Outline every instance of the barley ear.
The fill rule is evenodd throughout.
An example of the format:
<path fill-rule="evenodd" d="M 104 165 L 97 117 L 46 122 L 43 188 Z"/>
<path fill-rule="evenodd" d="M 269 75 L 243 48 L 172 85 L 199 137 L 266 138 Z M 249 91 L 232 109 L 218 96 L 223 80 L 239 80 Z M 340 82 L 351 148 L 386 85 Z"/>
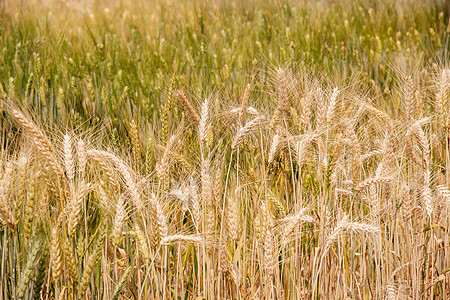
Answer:
<path fill-rule="evenodd" d="M 199 118 L 193 107 L 182 91 L 179 90 L 177 93 L 177 96 L 179 100 L 194 124 L 197 126 L 199 125 Z"/>

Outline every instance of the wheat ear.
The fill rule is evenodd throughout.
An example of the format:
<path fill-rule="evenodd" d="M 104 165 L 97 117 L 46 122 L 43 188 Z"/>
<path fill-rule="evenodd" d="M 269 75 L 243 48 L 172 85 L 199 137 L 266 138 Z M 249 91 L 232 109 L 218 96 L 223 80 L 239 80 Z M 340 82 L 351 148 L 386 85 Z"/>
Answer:
<path fill-rule="evenodd" d="M 141 149 L 139 135 L 138 127 L 135 121 L 133 119 L 130 123 L 130 135 L 133 153 L 136 165 L 137 164 L 139 164 L 140 160 L 141 153 Z"/>
<path fill-rule="evenodd" d="M 13 167 L 12 163 L 7 166 L 4 174 L 0 181 L 0 219 L 8 225 L 9 227 L 14 228 L 15 224 L 15 220 L 14 215 L 10 210 L 7 200 L 7 191 L 9 187 L 10 183 L 10 181 L 13 171 Z"/>
<path fill-rule="evenodd" d="M 244 126 L 240 129 L 234 137 L 231 145 L 231 149 L 234 151 L 239 147 L 242 141 L 246 136 L 250 134 L 259 123 L 265 119 L 265 117 L 263 116 L 259 116 L 250 121 Z"/>
<path fill-rule="evenodd" d="M 141 198 L 136 180 L 137 176 L 129 166 L 125 162 L 115 155 L 111 153 L 106 151 L 96 150 L 88 150 L 87 152 L 89 156 L 93 158 L 98 161 L 102 158 L 109 160 L 113 163 L 122 175 L 125 181 L 127 189 L 131 196 L 132 201 L 134 206 L 140 211 L 143 209 L 144 205 Z"/>
<path fill-rule="evenodd" d="M 131 273 L 132 269 L 132 267 L 128 267 L 121 277 L 114 291 L 112 299 L 115 300 L 116 300 L 119 298 L 121 291 L 122 293 L 123 288 L 129 277 Z"/>
<path fill-rule="evenodd" d="M 242 97 L 241 106 L 239 112 L 239 116 L 241 124 L 244 124 L 245 122 L 245 114 L 247 110 L 248 102 L 251 90 L 251 84 L 247 84 L 246 89 L 245 89 Z"/>
<path fill-rule="evenodd" d="M 354 191 L 356 192 L 360 192 L 366 188 L 367 187 L 373 184 L 384 183 L 388 184 L 389 183 L 393 180 L 392 179 L 391 177 L 374 177 L 365 180 L 361 182 L 355 187 Z"/>
<path fill-rule="evenodd" d="M 179 90 L 177 93 L 177 96 L 179 100 L 183 106 L 194 124 L 197 126 L 199 125 L 199 118 L 193 107 L 189 101 L 185 96 L 183 92 Z"/>
<path fill-rule="evenodd" d="M 73 200 L 72 204 L 71 204 L 68 223 L 68 232 L 69 236 L 73 236 L 75 232 L 77 226 L 81 215 L 81 212 L 82 204 L 86 196 L 87 196 L 91 189 L 91 185 L 90 183 L 86 184 L 82 181 L 80 189 Z"/>
<path fill-rule="evenodd" d="M 199 126 L 199 136 L 200 142 L 204 142 L 207 138 L 207 136 L 209 129 L 209 100 L 207 97 L 202 104 L 201 109 L 201 116 Z"/>
<path fill-rule="evenodd" d="M 59 227 L 57 224 L 52 230 L 51 239 L 50 252 L 52 272 L 52 278 L 56 281 L 61 272 L 62 266 L 61 252 L 60 245 L 59 237 L 58 233 Z"/>
<path fill-rule="evenodd" d="M 287 223 L 286 224 L 283 231 L 281 241 L 282 239 L 282 246 L 286 246 L 289 241 L 288 237 L 295 227 L 304 222 L 313 223 L 314 219 L 308 215 L 306 215 L 307 208 L 302 208 L 298 213 L 293 216 L 287 217 L 286 217 L 282 220 Z"/>
<path fill-rule="evenodd" d="M 117 245 L 120 243 L 120 239 L 122 235 L 122 229 L 125 222 L 126 216 L 127 216 L 125 204 L 125 199 L 126 198 L 121 195 L 117 203 L 116 208 L 116 212 L 114 220 L 113 231 L 113 240 L 115 245 Z"/>
<path fill-rule="evenodd" d="M 174 135 L 173 135 L 169 140 L 165 148 L 163 155 L 156 168 L 156 175 L 160 182 L 163 182 L 166 174 L 169 163 L 170 155 L 172 151 L 172 147 L 173 147 L 178 136 Z"/>
<path fill-rule="evenodd" d="M 406 119 L 409 121 L 413 119 L 414 107 L 415 103 L 414 102 L 414 83 L 411 77 L 407 76 L 405 79 L 405 88 L 404 92 L 406 107 Z"/>
<path fill-rule="evenodd" d="M 202 238 L 198 236 L 192 235 L 187 235 L 175 234 L 177 235 L 172 235 L 166 236 L 161 239 L 161 244 L 163 245 L 167 245 L 172 244 L 178 242 L 197 243 L 198 243 L 202 242 Z"/>
<path fill-rule="evenodd" d="M 326 118 L 328 125 L 332 124 L 332 122 L 336 114 L 336 113 L 338 106 L 338 101 L 339 90 L 338 88 L 334 88 L 331 96 L 330 99 L 329 105 L 327 109 Z"/>
<path fill-rule="evenodd" d="M 288 102 L 288 97 L 286 81 L 285 73 L 283 69 L 279 68 L 277 73 L 278 85 L 278 91 L 279 105 L 278 109 L 282 112 L 286 112 L 288 108 L 289 103 Z"/>
<path fill-rule="evenodd" d="M 87 157 L 85 141 L 81 138 L 79 138 L 77 142 L 77 153 L 78 163 L 79 177 L 82 178 L 84 177 L 87 163 Z"/>
<path fill-rule="evenodd" d="M 280 147 L 280 135 L 276 134 L 273 137 L 271 145 L 269 152 L 268 161 L 269 163 L 273 163 L 275 156 Z"/>
<path fill-rule="evenodd" d="M 70 135 L 66 133 L 64 136 L 64 146 L 63 144 L 64 152 L 64 163 L 68 180 L 71 187 L 72 189 L 73 187 L 74 178 L 75 170 L 75 166 L 73 154 L 72 143 L 72 139 Z"/>
<path fill-rule="evenodd" d="M 12 109 L 10 112 L 11 116 L 25 129 L 30 133 L 33 139 L 34 143 L 38 149 L 46 159 L 52 169 L 56 174 L 62 178 L 64 173 L 59 163 L 56 158 L 52 145 L 48 139 L 40 129 L 32 121 L 25 117 L 23 113 L 16 109 Z"/>
<path fill-rule="evenodd" d="M 26 265 L 21 278 L 19 285 L 17 296 L 18 299 L 23 299 L 25 295 L 26 289 L 31 278 L 32 273 L 34 269 L 34 264 L 36 260 L 40 247 L 40 242 L 34 242 L 31 250 L 28 256 Z"/>

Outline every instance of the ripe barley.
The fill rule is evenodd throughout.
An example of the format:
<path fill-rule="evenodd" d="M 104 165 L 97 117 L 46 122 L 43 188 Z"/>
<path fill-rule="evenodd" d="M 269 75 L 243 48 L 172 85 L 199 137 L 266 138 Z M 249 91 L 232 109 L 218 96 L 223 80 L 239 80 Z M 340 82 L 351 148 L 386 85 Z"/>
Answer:
<path fill-rule="evenodd" d="M 127 282 L 132 270 L 132 267 L 128 267 L 123 274 L 120 279 L 114 291 L 112 299 L 115 300 L 119 299 L 119 297 L 126 283 Z"/>
<path fill-rule="evenodd" d="M 2 178 L 0 180 L 0 219 L 11 228 L 14 228 L 15 224 L 15 219 L 14 215 L 11 211 L 7 200 L 9 195 L 7 194 L 11 179 L 13 171 L 13 166 L 10 162 L 7 166 Z"/>
<path fill-rule="evenodd" d="M 96 162 L 100 168 L 101 171 L 104 172 L 108 182 L 111 184 L 115 193 L 118 193 L 120 189 L 120 185 L 116 178 L 115 174 L 114 173 L 111 169 L 106 163 L 106 159 L 102 158 L 101 153 L 94 151 L 93 153 L 91 150 L 90 154 L 90 158 Z M 82 174 L 81 171 L 80 169 L 80 174 Z M 80 161 L 80 156 L 79 158 L 79 163 Z"/>
<path fill-rule="evenodd" d="M 307 208 L 302 208 L 298 213 L 292 216 L 283 218 L 282 220 L 285 224 L 281 238 L 281 243 L 284 248 L 289 242 L 289 236 L 294 229 L 300 224 L 304 222 L 310 223 L 314 223 L 314 219 L 308 215 L 306 215 Z"/>
<path fill-rule="evenodd" d="M 245 123 L 245 115 L 247 111 L 248 102 L 251 90 L 251 84 L 247 84 L 242 97 L 241 105 L 239 113 L 239 117 L 241 125 L 244 125 Z"/>
<path fill-rule="evenodd" d="M 199 118 L 193 107 L 189 101 L 185 96 L 183 92 L 179 90 L 177 93 L 177 96 L 179 100 L 183 106 L 194 124 L 197 126 L 199 125 Z"/>
<path fill-rule="evenodd" d="M 356 193 L 360 192 L 366 188 L 367 187 L 373 184 L 383 183 L 387 184 L 391 182 L 393 178 L 389 177 L 374 177 L 365 180 L 361 182 L 356 186 L 354 190 Z"/>
<path fill-rule="evenodd" d="M 79 138 L 77 142 L 77 153 L 78 163 L 79 177 L 82 178 L 84 177 L 85 173 L 86 166 L 87 162 L 87 156 L 85 142 L 82 138 Z"/>
<path fill-rule="evenodd" d="M 168 235 L 168 225 L 167 218 L 161 205 L 155 195 L 150 196 L 150 201 L 152 205 L 156 212 L 156 217 L 158 229 L 159 238 L 161 239 Z"/>
<path fill-rule="evenodd" d="M 22 277 L 18 286 L 17 297 L 18 299 L 22 299 L 25 297 L 25 293 L 33 272 L 34 270 L 34 265 L 37 258 L 38 253 L 40 249 L 40 242 L 37 241 L 32 244 L 33 245 L 31 249 L 27 258 L 26 266 L 25 267 L 22 274 Z"/>
<path fill-rule="evenodd" d="M 228 235 L 230 239 L 235 241 L 238 239 L 239 219 L 239 203 L 237 198 L 238 194 L 239 193 L 235 193 L 235 195 L 229 198 L 227 202 L 227 223 Z"/>
<path fill-rule="evenodd" d="M 116 213 L 114 218 L 113 233 L 113 241 L 115 245 L 118 245 L 122 236 L 122 229 L 126 219 L 127 215 L 125 203 L 125 197 L 122 195 L 120 195 L 118 201 L 116 205 Z"/>
<path fill-rule="evenodd" d="M 96 150 L 88 150 L 87 152 L 90 157 L 94 158 L 94 160 L 98 161 L 102 158 L 108 160 L 115 165 L 118 170 L 122 175 L 125 181 L 127 189 L 131 196 L 132 201 L 134 206 L 140 211 L 143 209 L 144 205 L 140 195 L 138 185 L 136 181 L 137 176 L 131 168 L 121 159 L 115 155 L 111 153 L 106 151 Z"/>
<path fill-rule="evenodd" d="M 276 133 L 273 137 L 269 153 L 268 160 L 269 163 L 273 163 L 274 159 L 276 154 L 279 149 L 280 145 L 280 136 L 277 134 Z"/>
<path fill-rule="evenodd" d="M 73 248 L 70 241 L 68 239 L 63 241 L 64 258 L 65 262 L 64 263 L 65 267 L 68 269 L 70 277 L 74 282 L 78 282 L 78 273 L 76 260 L 73 253 Z"/>
<path fill-rule="evenodd" d="M 92 254 L 89 257 L 84 267 L 82 276 L 80 281 L 79 290 L 79 297 L 83 297 L 86 292 L 87 289 L 92 276 L 92 272 L 97 261 L 99 257 L 99 253 L 98 249 L 94 249 Z"/>
<path fill-rule="evenodd" d="M 177 135 L 173 135 L 169 140 L 166 146 L 163 154 L 161 159 L 156 167 L 156 171 L 157 177 L 161 183 L 162 182 L 163 182 L 166 174 L 169 163 L 170 156 L 173 148 L 177 139 Z"/>
<path fill-rule="evenodd" d="M 415 118 L 414 117 L 413 118 L 415 102 L 414 93 L 414 83 L 410 75 L 405 78 L 404 97 L 405 97 L 406 111 L 406 121 L 410 121 Z"/>
<path fill-rule="evenodd" d="M 66 133 L 64 136 L 64 147 L 63 145 L 64 151 L 64 161 L 67 177 L 69 181 L 70 186 L 73 187 L 74 176 L 75 172 L 75 164 L 73 156 L 72 141 L 72 139 L 70 135 Z"/>
<path fill-rule="evenodd" d="M 89 193 L 91 189 L 92 185 L 90 183 L 86 184 L 82 181 L 80 189 L 75 195 L 70 205 L 70 210 L 68 222 L 68 232 L 69 236 L 73 236 L 80 219 L 81 215 L 81 211 L 82 205 L 86 197 Z"/>
<path fill-rule="evenodd" d="M 250 121 L 238 131 L 234 137 L 231 146 L 231 148 L 234 152 L 239 147 L 243 139 L 251 133 L 259 123 L 265 119 L 265 117 L 263 116 L 259 116 Z"/>
<path fill-rule="evenodd" d="M 60 244 L 59 236 L 58 231 L 59 229 L 57 224 L 52 230 L 51 239 L 50 251 L 52 278 L 56 281 L 59 276 L 61 272 L 62 266 L 62 262 Z"/>
<path fill-rule="evenodd" d="M 201 143 L 203 143 L 207 138 L 207 134 L 209 130 L 209 100 L 207 97 L 202 104 L 201 109 L 201 116 L 199 124 L 199 138 Z"/>
<path fill-rule="evenodd" d="M 163 245 L 167 245 L 176 243 L 180 242 L 193 243 L 198 243 L 202 242 L 202 238 L 198 236 L 192 235 L 185 235 L 178 234 L 174 235 L 170 235 L 166 236 L 161 239 L 161 244 Z"/>
<path fill-rule="evenodd" d="M 33 139 L 34 143 L 38 149 L 46 159 L 47 162 L 55 173 L 62 179 L 64 173 L 54 153 L 54 150 L 52 145 L 45 134 L 38 128 L 36 124 L 26 117 L 23 113 L 16 109 L 11 109 L 10 112 L 11 116 L 25 129 L 29 132 Z"/>
<path fill-rule="evenodd" d="M 133 153 L 135 162 L 138 165 L 140 163 L 141 149 L 140 143 L 138 126 L 134 120 L 133 119 L 130 123 L 130 135 Z"/>
<path fill-rule="evenodd" d="M 326 116 L 327 124 L 332 124 L 332 122 L 336 114 L 336 112 L 338 108 L 338 100 L 339 90 L 336 86 L 336 88 L 334 88 L 331 96 L 330 99 L 329 105 L 327 109 Z"/>
<path fill-rule="evenodd" d="M 288 101 L 287 86 L 286 82 L 285 71 L 281 68 L 279 68 L 277 72 L 278 86 L 278 96 L 279 104 L 278 109 L 283 113 L 287 111 L 289 105 Z"/>

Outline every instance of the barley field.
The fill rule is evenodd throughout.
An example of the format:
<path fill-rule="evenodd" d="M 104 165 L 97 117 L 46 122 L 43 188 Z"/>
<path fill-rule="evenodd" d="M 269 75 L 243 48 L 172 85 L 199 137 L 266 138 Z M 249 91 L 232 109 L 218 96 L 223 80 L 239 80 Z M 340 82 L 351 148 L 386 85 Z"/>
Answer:
<path fill-rule="evenodd" d="M 443 0 L 364 0 L 322 1 L 258 0 L 241 1 L 209 0 L 2 0 L 0 10 L 0 299 L 427 299 L 450 299 L 450 2 Z"/>

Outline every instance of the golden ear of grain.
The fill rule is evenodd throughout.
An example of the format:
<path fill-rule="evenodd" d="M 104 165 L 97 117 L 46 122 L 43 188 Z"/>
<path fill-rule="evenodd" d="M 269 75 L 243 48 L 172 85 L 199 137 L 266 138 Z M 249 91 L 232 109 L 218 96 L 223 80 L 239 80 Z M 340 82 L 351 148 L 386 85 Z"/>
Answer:
<path fill-rule="evenodd" d="M 327 109 L 326 117 L 327 123 L 329 126 L 331 125 L 334 118 L 335 117 L 338 106 L 338 100 L 339 90 L 336 86 L 336 88 L 334 88 L 331 96 L 330 99 L 329 105 Z"/>
<path fill-rule="evenodd" d="M 259 116 L 248 122 L 245 126 L 240 129 L 234 137 L 231 146 L 231 148 L 234 152 L 239 147 L 243 139 L 252 132 L 259 123 L 265 119 L 265 117 L 263 116 Z"/>
<path fill-rule="evenodd" d="M 142 231 L 137 223 L 135 223 L 134 230 L 135 228 L 134 234 L 137 241 L 138 247 L 140 252 L 144 257 L 145 263 L 149 263 L 151 259 L 151 255 L 149 245 L 146 238 L 144 233 Z"/>
<path fill-rule="evenodd" d="M 160 182 L 163 182 L 166 174 L 169 163 L 169 161 L 173 146 L 174 146 L 177 139 L 177 135 L 173 135 L 169 140 L 165 148 L 163 155 L 156 168 L 156 175 Z"/>
<path fill-rule="evenodd" d="M 75 195 L 75 197 L 70 205 L 70 210 L 68 222 L 68 232 L 69 236 L 73 236 L 75 232 L 77 226 L 81 217 L 81 210 L 83 202 L 90 191 L 91 189 L 91 185 L 90 183 L 86 184 L 82 181 L 80 188 L 80 189 Z"/>
<path fill-rule="evenodd" d="M 92 277 L 92 272 L 96 263 L 98 259 L 98 250 L 94 249 L 93 253 L 90 255 L 86 264 L 84 267 L 83 273 L 81 278 L 79 287 L 79 291 L 80 299 L 85 294 Z"/>
<path fill-rule="evenodd" d="M 214 194 L 215 206 L 220 206 L 222 197 L 222 182 L 224 164 L 224 160 L 222 159 L 220 163 L 217 164 L 216 168 L 214 184 Z"/>
<path fill-rule="evenodd" d="M 279 149 L 280 143 L 280 136 L 277 134 L 276 133 L 273 137 L 272 142 L 269 153 L 268 160 L 269 163 L 273 163 L 274 159 L 276 154 Z"/>
<path fill-rule="evenodd" d="M 283 218 L 282 221 L 285 225 L 283 231 L 281 239 L 281 245 L 284 247 L 288 244 L 289 240 L 289 236 L 294 229 L 301 223 L 305 222 L 312 223 L 314 222 L 313 218 L 307 215 L 306 214 L 307 209 L 306 208 L 302 208 L 298 213 L 292 216 Z"/>
<path fill-rule="evenodd" d="M 239 229 L 240 210 L 237 196 L 237 192 L 235 196 L 229 198 L 227 204 L 227 224 L 228 234 L 229 238 L 235 241 L 238 239 Z"/>
<path fill-rule="evenodd" d="M 116 176 L 109 166 L 108 166 L 105 161 L 106 160 L 101 157 L 101 153 L 99 153 L 95 151 L 90 151 L 90 159 L 91 159 L 96 162 L 106 177 L 107 181 L 111 184 L 115 193 L 118 193 L 120 189 L 120 185 L 118 181 L 117 180 Z"/>
<path fill-rule="evenodd" d="M 25 219 L 24 230 L 25 236 L 28 240 L 31 236 L 32 226 L 33 219 L 35 215 L 35 209 L 34 211 L 35 203 L 35 188 L 36 182 L 32 181 L 30 185 L 29 184 L 28 192 L 26 196 L 26 203 L 24 219 Z"/>
<path fill-rule="evenodd" d="M 287 89 L 285 71 L 281 68 L 279 68 L 277 72 L 278 86 L 278 91 L 279 105 L 278 109 L 282 112 L 287 112 L 289 104 L 288 94 Z"/>
<path fill-rule="evenodd" d="M 389 177 L 374 177 L 365 180 L 361 182 L 355 187 L 354 191 L 356 192 L 360 192 L 366 188 L 367 187 L 373 184 L 383 183 L 387 184 L 391 182 L 393 178 Z"/>
<path fill-rule="evenodd" d="M 199 125 L 199 118 L 193 107 L 189 101 L 185 96 L 183 92 L 179 90 L 177 93 L 177 96 L 182 105 L 185 109 L 191 119 L 193 123 L 197 126 Z"/>
<path fill-rule="evenodd" d="M 405 110 L 406 114 L 406 120 L 409 121 L 413 119 L 414 109 L 415 104 L 414 91 L 414 84 L 413 80 L 411 76 L 407 76 L 405 79 L 404 95 L 406 108 Z"/>
<path fill-rule="evenodd" d="M 263 262 L 264 268 L 268 277 L 271 278 L 274 276 L 275 266 L 276 266 L 275 257 L 276 253 L 275 248 L 275 243 L 272 231 L 269 227 L 265 233 L 264 248 L 264 258 Z"/>
<path fill-rule="evenodd" d="M 62 265 L 61 251 L 59 236 L 58 234 L 59 226 L 55 226 L 52 230 L 51 239 L 50 252 L 52 277 L 55 282 L 61 273 Z"/>
<path fill-rule="evenodd" d="M 66 133 L 64 136 L 64 146 L 63 144 L 64 152 L 64 163 L 68 180 L 69 180 L 70 186 L 74 186 L 73 185 L 75 170 L 75 164 L 73 154 L 72 143 L 72 139 L 70 135 Z"/>
<path fill-rule="evenodd" d="M 78 276 L 77 265 L 73 252 L 73 248 L 70 241 L 67 239 L 63 241 L 64 258 L 65 262 L 64 263 L 65 267 L 68 269 L 70 277 L 75 282 L 79 281 L 78 280 Z"/>
<path fill-rule="evenodd" d="M 46 159 L 46 161 L 52 169 L 60 178 L 64 178 L 64 172 L 54 153 L 53 147 L 45 134 L 38 128 L 36 124 L 26 117 L 22 112 L 17 109 L 10 109 L 9 113 L 31 136 L 35 145 L 41 153 Z"/>
<path fill-rule="evenodd" d="M 247 85 L 242 97 L 241 105 L 239 113 L 239 118 L 242 125 L 245 124 L 245 117 L 247 110 L 248 102 L 251 90 L 251 84 L 247 84 Z"/>
<path fill-rule="evenodd" d="M 125 198 L 121 195 L 120 194 L 116 207 L 116 212 L 114 220 L 113 231 L 113 241 L 115 245 L 118 245 L 122 236 L 122 229 L 126 219 L 127 215 L 125 204 Z"/>
<path fill-rule="evenodd" d="M 207 135 L 209 130 L 209 100 L 207 97 L 202 104 L 201 111 L 201 116 L 199 124 L 199 138 L 201 143 L 202 143 L 207 139 Z"/>
<path fill-rule="evenodd" d="M 168 224 L 167 217 L 162 206 L 156 197 L 157 196 L 153 194 L 150 198 L 150 201 L 152 205 L 156 212 L 156 218 L 158 229 L 159 238 L 161 239 L 167 236 L 168 234 Z"/>
<path fill-rule="evenodd" d="M 85 141 L 81 138 L 79 138 L 77 142 L 77 152 L 78 164 L 79 176 L 82 180 L 83 176 L 84 178 L 85 172 L 87 161 L 87 157 Z"/>
<path fill-rule="evenodd" d="M 132 147 L 133 154 L 135 161 L 136 165 L 139 165 L 140 162 L 141 150 L 138 127 L 135 121 L 133 119 L 130 123 L 130 135 Z"/>
<path fill-rule="evenodd" d="M 212 182 L 210 172 L 210 162 L 209 158 L 204 158 L 202 161 L 201 175 L 202 193 L 202 204 L 203 202 L 205 206 L 210 206 L 213 204 L 212 201 L 212 190 L 213 190 L 212 186 Z"/>
<path fill-rule="evenodd" d="M 192 235 L 187 235 L 175 234 L 177 235 L 173 235 L 165 236 L 165 237 L 161 239 L 161 244 L 164 245 L 168 245 L 170 244 L 183 242 L 190 243 L 198 243 L 202 242 L 202 238 L 198 236 Z"/>
<path fill-rule="evenodd" d="M 102 159 L 109 160 L 118 170 L 122 175 L 125 181 L 127 189 L 131 196 L 132 201 L 134 206 L 140 211 L 143 209 L 144 205 L 140 195 L 138 185 L 136 180 L 138 176 L 134 172 L 131 167 L 130 167 L 121 159 L 112 153 L 106 151 L 96 150 L 91 149 L 86 152 L 92 158 L 98 162 Z"/>

